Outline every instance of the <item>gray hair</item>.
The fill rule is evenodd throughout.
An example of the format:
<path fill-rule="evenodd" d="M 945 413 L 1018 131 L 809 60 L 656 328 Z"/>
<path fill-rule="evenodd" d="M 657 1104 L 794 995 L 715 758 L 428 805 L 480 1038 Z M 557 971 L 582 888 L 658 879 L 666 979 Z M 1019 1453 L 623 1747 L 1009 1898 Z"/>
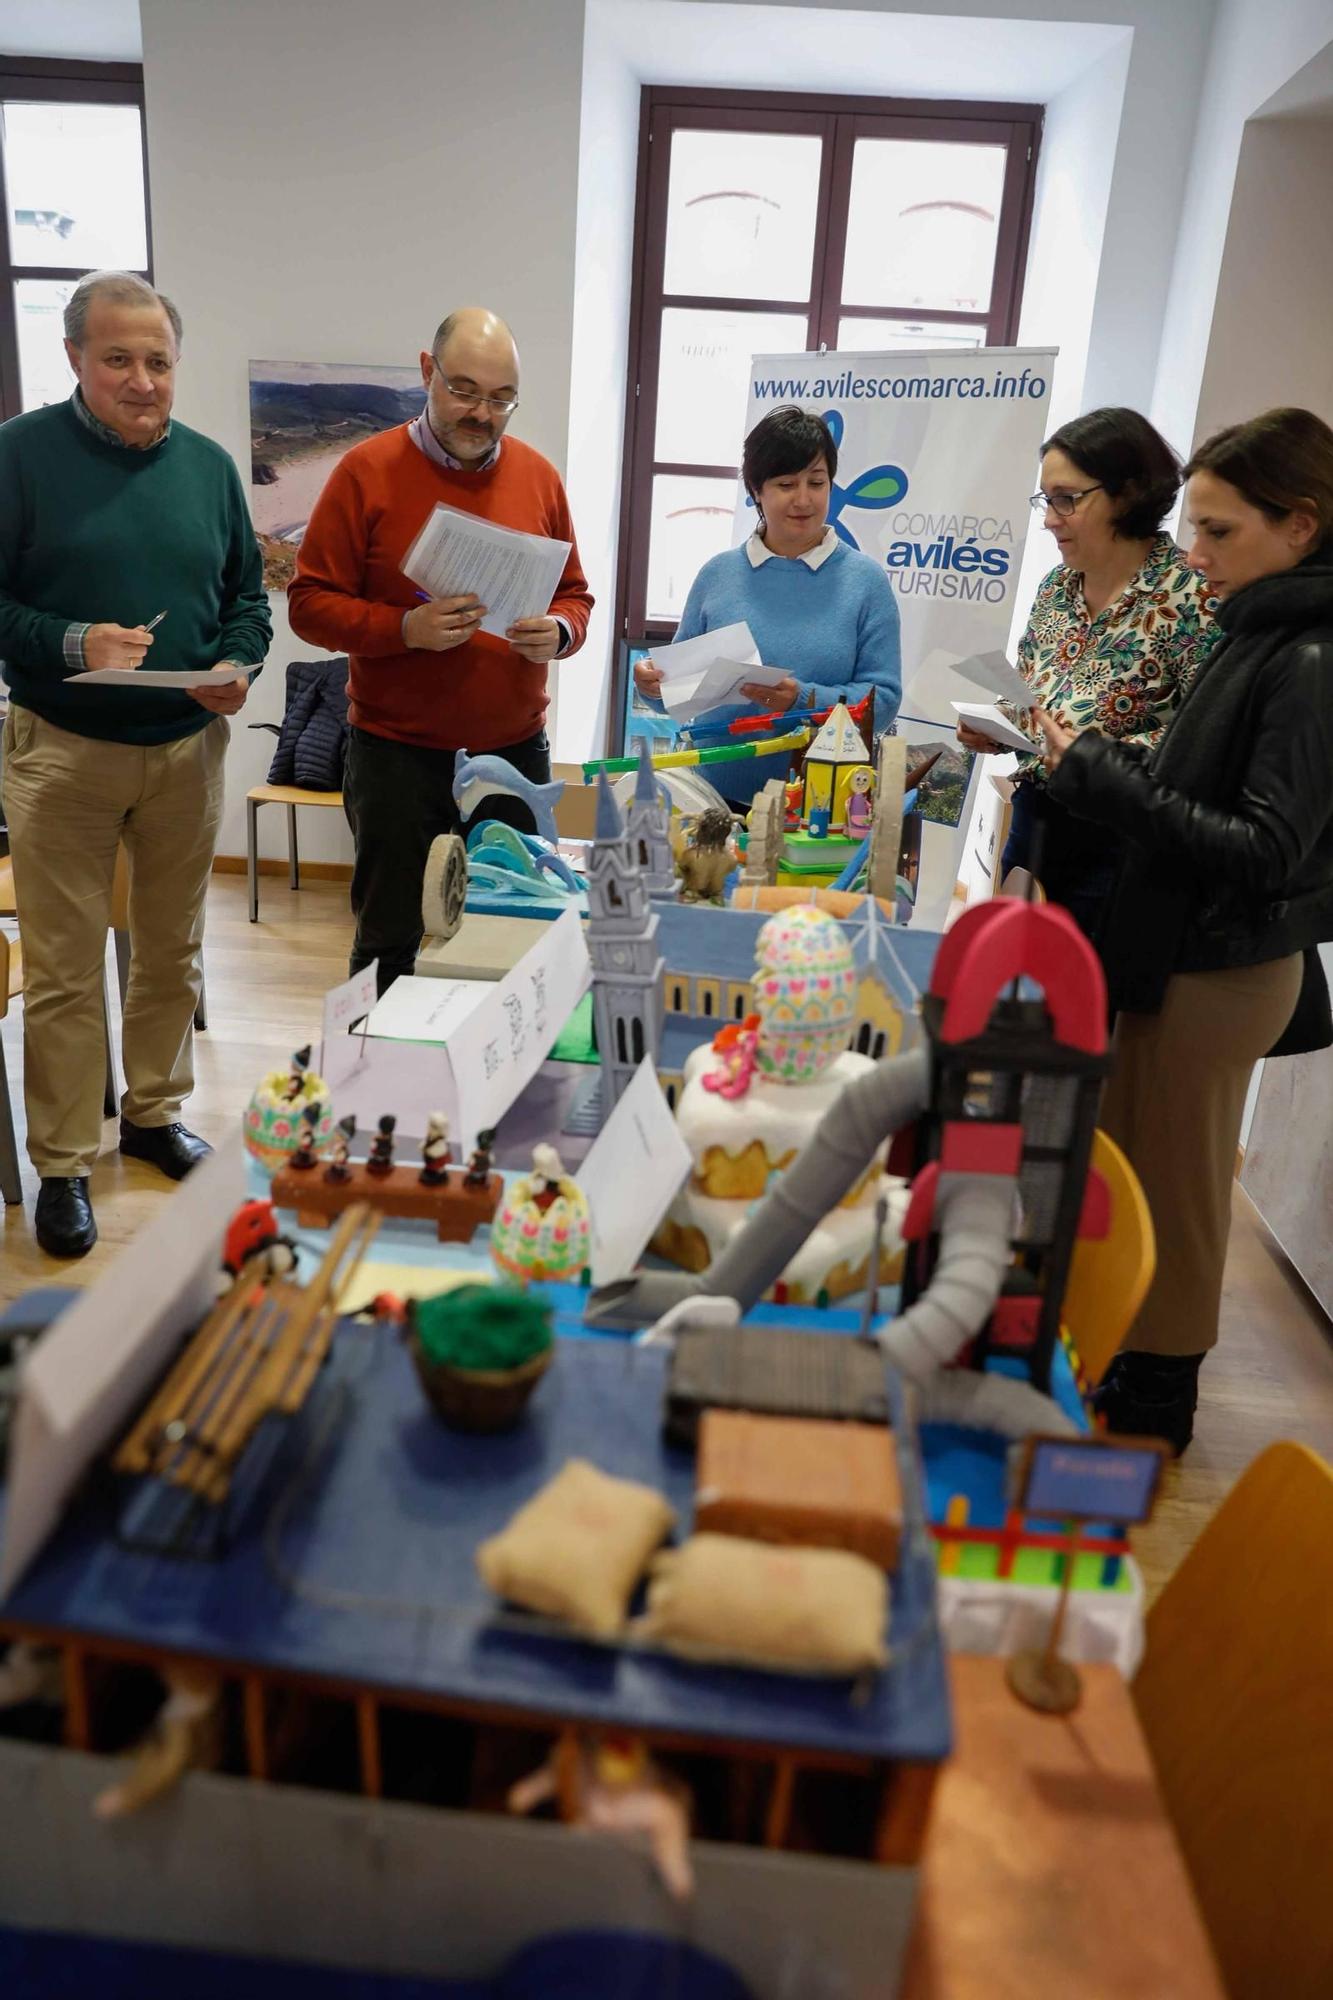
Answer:
<path fill-rule="evenodd" d="M 94 300 L 100 297 L 117 304 L 160 307 L 167 315 L 179 351 L 183 333 L 181 317 L 173 302 L 138 275 L 121 271 L 101 271 L 91 273 L 80 281 L 64 309 L 63 322 L 65 338 L 76 348 L 81 349 L 85 343 L 89 311 Z"/>

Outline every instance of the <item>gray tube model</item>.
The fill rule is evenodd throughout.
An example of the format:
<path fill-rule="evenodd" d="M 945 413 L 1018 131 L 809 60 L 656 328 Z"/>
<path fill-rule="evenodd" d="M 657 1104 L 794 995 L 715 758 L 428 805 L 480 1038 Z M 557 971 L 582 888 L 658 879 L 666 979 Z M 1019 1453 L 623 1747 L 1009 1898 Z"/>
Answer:
<path fill-rule="evenodd" d="M 927 1290 L 900 1316 L 877 1331 L 876 1337 L 887 1357 L 912 1381 L 921 1383 L 953 1359 L 990 1317 L 1012 1258 L 1011 1238 L 1017 1201 L 1016 1177 L 955 1173 L 940 1176 L 932 1222 L 940 1237 L 936 1263 Z"/>

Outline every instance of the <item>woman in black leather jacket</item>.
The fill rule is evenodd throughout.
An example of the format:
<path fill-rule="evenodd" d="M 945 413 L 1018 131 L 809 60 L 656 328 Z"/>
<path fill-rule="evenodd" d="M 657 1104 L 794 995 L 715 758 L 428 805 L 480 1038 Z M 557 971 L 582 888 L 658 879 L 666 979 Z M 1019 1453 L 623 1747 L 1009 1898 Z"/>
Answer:
<path fill-rule="evenodd" d="M 1186 468 L 1191 563 L 1205 574 L 1220 600 L 1222 636 L 1155 752 L 1139 755 L 1090 730 L 1075 736 L 1042 714 L 1053 798 L 1074 813 L 1120 830 L 1130 844 L 1101 943 L 1112 1003 L 1120 1012 L 1101 1125 L 1125 1150 L 1145 1189 L 1157 1233 L 1157 1269 L 1144 1306 L 1097 1396 L 1112 1431 L 1164 1436 L 1181 1452 L 1191 1439 L 1200 1362 L 1216 1340 L 1236 1149 L 1252 1065 L 1280 1042 L 1282 1054 L 1328 1044 L 1328 994 L 1314 946 L 1333 937 L 1333 430 L 1308 411 L 1281 408 L 1207 440 Z"/>

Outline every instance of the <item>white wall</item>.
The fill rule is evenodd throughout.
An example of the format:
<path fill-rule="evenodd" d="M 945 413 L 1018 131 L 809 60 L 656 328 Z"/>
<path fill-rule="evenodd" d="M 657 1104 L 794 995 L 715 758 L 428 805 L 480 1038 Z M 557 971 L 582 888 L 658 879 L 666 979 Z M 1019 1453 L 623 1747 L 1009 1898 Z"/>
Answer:
<path fill-rule="evenodd" d="M 563 468 L 569 416 L 583 0 L 486 0 L 375 0 L 141 0 L 156 273 L 187 323 L 177 413 L 227 446 L 248 478 L 248 362 L 254 358 L 412 364 L 448 308 L 473 301 L 493 306 L 514 325 L 523 358 L 522 407 L 514 428 Z M 273 738 L 236 730 L 221 852 L 244 852 L 244 790 L 264 776 Z M 280 716 L 284 662 L 313 650 L 290 636 L 281 597 L 275 599 L 275 645 L 243 720 Z M 351 843 L 332 815 L 309 815 L 304 847 L 312 857 L 348 858 Z M 282 852 L 282 831 L 273 814 L 265 851 Z"/>
<path fill-rule="evenodd" d="M 1333 5 L 1321 0 L 1220 0 L 1208 57 L 1196 139 L 1191 158 L 1162 333 L 1161 358 L 1152 405 L 1153 418 L 1167 435 L 1193 443 L 1198 436 L 1199 400 L 1246 120 L 1333 40 Z"/>
<path fill-rule="evenodd" d="M 1196 429 L 1201 436 L 1278 404 L 1296 404 L 1333 419 L 1333 118 L 1257 119 L 1245 127 L 1197 410 Z"/>
<path fill-rule="evenodd" d="M 614 613 L 618 541 L 640 97 L 640 82 L 601 9 L 588 8 L 583 56 L 567 483 L 582 559 L 597 598 L 584 647 L 572 661 L 553 670 L 558 692 L 552 740 L 556 758 L 571 761 L 599 753 L 605 740 L 609 686 L 617 642 Z"/>

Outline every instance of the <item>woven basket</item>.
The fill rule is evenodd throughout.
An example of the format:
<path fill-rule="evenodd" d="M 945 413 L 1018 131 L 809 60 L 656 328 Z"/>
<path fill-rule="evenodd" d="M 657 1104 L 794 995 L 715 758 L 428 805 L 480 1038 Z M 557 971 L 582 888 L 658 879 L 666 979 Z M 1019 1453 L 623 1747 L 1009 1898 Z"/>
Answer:
<path fill-rule="evenodd" d="M 408 1339 L 419 1382 L 436 1415 L 451 1428 L 476 1433 L 497 1432 L 512 1428 L 520 1421 L 530 1395 L 554 1356 L 552 1345 L 512 1370 L 466 1370 L 431 1360 L 413 1333 Z"/>

